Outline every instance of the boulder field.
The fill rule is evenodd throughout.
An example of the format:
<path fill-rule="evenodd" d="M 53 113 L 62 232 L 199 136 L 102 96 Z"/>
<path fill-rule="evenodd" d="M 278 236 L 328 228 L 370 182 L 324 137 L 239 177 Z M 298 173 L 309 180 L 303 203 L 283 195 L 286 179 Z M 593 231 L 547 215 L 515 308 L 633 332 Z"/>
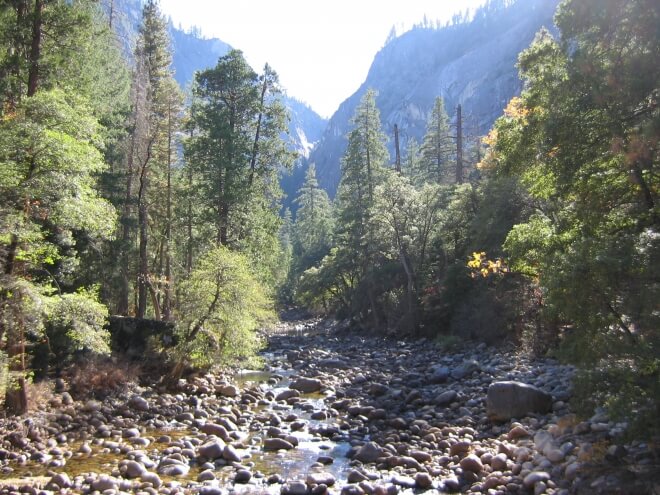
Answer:
<path fill-rule="evenodd" d="M 621 493 L 623 466 L 634 464 L 648 470 L 655 461 L 651 446 L 642 442 L 624 444 L 621 439 L 627 425 L 613 422 L 602 411 L 589 418 L 578 418 L 569 407 L 573 369 L 550 359 L 533 359 L 511 349 L 469 344 L 448 353 L 429 340 L 402 341 L 339 331 L 331 321 L 314 321 L 303 324 L 285 324 L 269 338 L 265 373 L 208 373 L 182 379 L 174 391 L 136 385 L 122 395 L 99 400 L 72 398 L 64 382 L 57 382 L 47 401 L 28 417 L 0 420 L 0 493 L 58 493 L 223 494 L 232 493 L 394 495 L 400 493 L 566 494 L 573 493 Z M 644 486 L 633 483 L 627 486 L 642 494 Z"/>

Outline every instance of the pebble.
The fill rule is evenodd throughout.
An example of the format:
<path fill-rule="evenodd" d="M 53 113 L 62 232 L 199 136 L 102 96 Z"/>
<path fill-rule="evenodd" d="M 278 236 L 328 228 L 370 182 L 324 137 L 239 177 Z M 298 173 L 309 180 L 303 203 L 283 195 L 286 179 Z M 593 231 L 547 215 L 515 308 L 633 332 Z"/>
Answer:
<path fill-rule="evenodd" d="M 584 476 L 581 470 L 582 460 L 592 462 L 602 439 L 625 428 L 601 414 L 581 423 L 571 419 L 569 406 L 561 401 L 569 397 L 570 369 L 545 360 L 535 362 L 482 346 L 452 355 L 439 355 L 427 341 L 392 343 L 352 336 L 300 342 L 293 346 L 281 339 L 270 364 L 279 370 L 266 384 L 238 386 L 225 376 L 206 374 L 181 380 L 175 393 L 146 388 L 126 399 L 76 402 L 64 391 L 53 404 L 54 412 L 39 430 L 7 437 L 0 458 L 6 460 L 5 473 L 19 461 L 57 463 L 97 453 L 116 456 L 118 465 L 99 476 L 91 474 L 67 481 L 51 474 L 49 485 L 53 490 L 132 492 L 171 495 L 182 493 L 184 487 L 194 493 L 229 493 L 235 484 L 250 484 L 236 490 L 249 490 L 263 482 L 285 495 L 319 495 L 327 493 L 386 495 L 426 491 L 430 494 L 457 491 L 488 493 L 520 492 L 537 493 L 568 490 Z M 487 421 L 487 390 L 495 382 L 521 383 L 551 391 L 556 398 L 551 412 L 517 417 L 501 424 Z M 610 446 L 605 456 L 620 463 L 650 449 Z M 269 472 L 290 458 L 292 449 L 296 457 L 309 456 L 307 465 L 276 473 Z M 78 432 L 82 443 L 77 447 L 70 446 Z M 275 467 L 262 468 L 262 457 Z M 175 429 L 186 427 L 184 435 Z M 322 391 L 322 395 L 304 395 Z"/>

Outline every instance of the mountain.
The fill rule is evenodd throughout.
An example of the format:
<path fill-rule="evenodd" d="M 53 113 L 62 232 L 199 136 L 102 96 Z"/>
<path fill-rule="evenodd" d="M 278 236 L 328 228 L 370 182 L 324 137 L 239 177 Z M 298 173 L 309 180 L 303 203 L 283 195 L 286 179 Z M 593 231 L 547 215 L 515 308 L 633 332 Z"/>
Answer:
<path fill-rule="evenodd" d="M 168 26 L 170 37 L 172 42 L 173 58 L 172 64 L 177 82 L 184 90 L 192 82 L 195 72 L 216 66 L 218 59 L 233 49 L 230 45 L 217 38 L 204 38 L 198 29 L 194 28 L 187 31 L 175 26 L 170 18 Z M 322 118 L 308 106 L 296 99 L 284 94 L 283 103 L 289 109 L 290 119 L 289 128 L 291 147 L 303 157 L 308 157 L 315 144 L 320 140 L 321 134 L 328 121 Z M 102 5 L 111 18 L 112 25 L 115 30 L 127 57 L 132 60 L 142 10 L 143 0 L 102 0 Z M 254 68 L 258 73 L 262 68 Z"/>
<path fill-rule="evenodd" d="M 436 96 L 443 96 L 448 114 L 452 116 L 458 103 L 462 105 L 465 131 L 475 136 L 485 134 L 502 112 L 508 101 L 522 90 L 522 85 L 515 66 L 519 52 L 527 48 L 541 27 L 553 28 L 553 14 L 560 0 L 492 0 L 476 12 L 471 21 L 459 22 L 440 28 L 417 27 L 390 41 L 376 55 L 365 81 L 355 93 L 342 103 L 336 113 L 332 116 L 319 144 L 313 149 L 308 162 L 315 163 L 320 184 L 334 197 L 340 177 L 340 161 L 346 146 L 346 137 L 351 127 L 349 121 L 366 90 L 373 87 L 378 93 L 377 101 L 384 130 L 391 135 L 394 124 L 398 124 L 404 142 L 406 137 L 413 137 L 420 141 L 425 131 L 427 118 Z M 289 194 L 299 188 L 300 184 L 289 184 Z"/>
<path fill-rule="evenodd" d="M 170 21 L 169 26 L 169 31 L 172 44 L 173 56 L 172 63 L 176 80 L 182 88 L 185 88 L 192 82 L 195 72 L 201 70 L 215 66 L 219 58 L 227 54 L 232 48 L 230 45 L 216 38 L 203 38 L 195 29 L 187 32 L 175 27 Z"/>

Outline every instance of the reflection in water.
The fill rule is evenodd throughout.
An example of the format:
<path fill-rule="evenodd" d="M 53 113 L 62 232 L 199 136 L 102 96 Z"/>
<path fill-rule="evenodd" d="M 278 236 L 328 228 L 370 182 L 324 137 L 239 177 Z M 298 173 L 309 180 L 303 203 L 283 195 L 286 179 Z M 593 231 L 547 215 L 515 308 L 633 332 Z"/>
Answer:
<path fill-rule="evenodd" d="M 51 464 L 52 457 L 46 457 L 40 462 L 29 460 L 23 463 L 13 461 L 5 464 L 0 475 L 0 486 L 10 483 L 19 484 L 29 481 L 36 485 L 44 486 L 53 474 L 66 472 L 71 478 L 90 473 L 110 473 L 118 471 L 120 462 L 128 458 L 127 453 L 140 450 L 157 464 L 173 442 L 177 442 L 201 435 L 197 430 L 163 428 L 146 430 L 142 436 L 150 440 L 149 447 L 137 447 L 133 450 L 121 442 L 120 437 L 71 442 L 63 449 L 74 453 L 69 459 L 57 457 L 63 465 L 55 467 Z M 260 442 L 253 431 L 248 437 L 253 445 L 251 449 L 238 449 L 254 475 L 254 480 L 276 474 L 285 480 L 304 480 L 311 471 L 322 471 L 332 474 L 341 486 L 350 468 L 346 455 L 351 446 L 346 442 L 335 442 L 312 434 L 307 431 L 290 432 L 298 439 L 298 445 L 294 450 L 274 452 L 262 450 Z M 244 389 L 257 385 L 264 392 L 269 391 L 275 395 L 289 387 L 293 371 L 276 369 L 272 371 L 242 370 L 233 377 L 235 384 Z M 302 394 L 296 406 L 277 404 L 255 406 L 253 410 L 257 414 L 296 409 L 298 417 L 312 430 L 323 426 L 327 422 L 311 419 L 311 413 L 325 409 L 323 393 Z M 202 469 L 193 461 L 188 475 L 175 478 L 161 476 L 162 481 L 195 482 Z M 215 473 L 219 483 L 226 483 L 234 477 L 235 469 L 230 466 L 218 466 Z M 312 466 L 317 463 L 320 456 L 331 457 L 334 462 L 321 468 Z M 237 485 L 233 491 L 237 493 L 250 493 L 249 486 Z M 87 453 L 78 452 L 84 444 L 92 451 Z M 276 485 L 268 488 L 267 492 L 280 493 Z M 276 362 L 271 355 L 270 362 Z"/>

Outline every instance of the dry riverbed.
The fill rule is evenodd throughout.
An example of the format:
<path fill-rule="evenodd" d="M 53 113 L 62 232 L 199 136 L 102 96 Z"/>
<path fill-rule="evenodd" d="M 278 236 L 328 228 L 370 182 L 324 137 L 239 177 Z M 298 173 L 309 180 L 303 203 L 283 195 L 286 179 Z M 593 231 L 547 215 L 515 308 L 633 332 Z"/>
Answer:
<path fill-rule="evenodd" d="M 103 401 L 72 399 L 64 383 L 42 409 L 26 418 L 1 420 L 0 429 L 0 493 L 87 493 L 200 494 L 257 493 L 296 495 L 332 493 L 390 495 L 401 493 L 653 493 L 657 489 L 657 461 L 651 446 L 641 442 L 621 444 L 625 425 L 612 422 L 603 413 L 581 419 L 570 411 L 572 369 L 551 360 L 533 360 L 512 351 L 476 345 L 445 354 L 429 340 L 401 342 L 338 330 L 330 321 L 285 323 L 269 340 L 266 371 L 190 377 L 169 393 L 142 386 Z"/>

